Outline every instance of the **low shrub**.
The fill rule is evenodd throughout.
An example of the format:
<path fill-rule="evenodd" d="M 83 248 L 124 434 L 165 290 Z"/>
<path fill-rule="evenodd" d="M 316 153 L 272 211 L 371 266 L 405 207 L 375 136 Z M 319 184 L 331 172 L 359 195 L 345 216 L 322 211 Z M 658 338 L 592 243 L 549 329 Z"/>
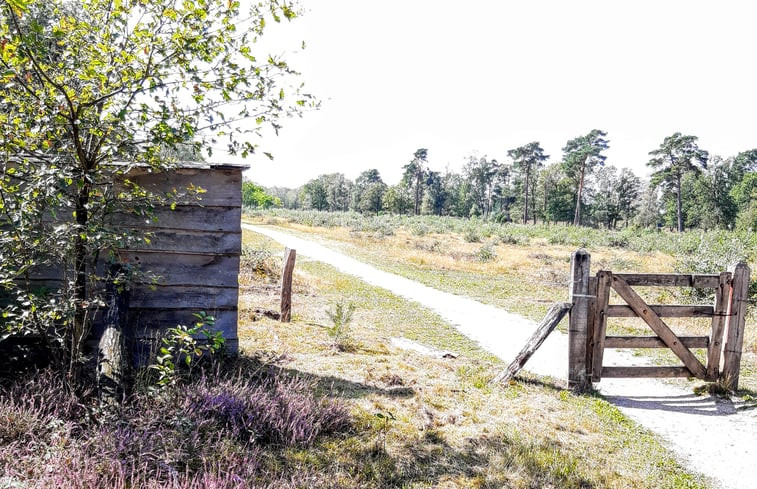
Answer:
<path fill-rule="evenodd" d="M 274 367 L 245 359 L 227 361 L 224 366 L 202 372 L 178 388 L 170 387 L 157 393 L 142 391 L 131 396 L 122 408 L 119 419 L 99 421 L 95 398 L 86 397 L 81 402 L 67 390 L 63 381 L 50 372 L 43 372 L 0 387 L 0 487 L 69 488 L 113 487 L 194 488 L 289 487 L 289 475 L 274 471 L 281 452 L 285 447 L 304 447 L 313 444 L 319 437 L 349 429 L 351 423 L 347 409 L 343 404 L 316 395 L 315 381 L 285 374 Z"/>

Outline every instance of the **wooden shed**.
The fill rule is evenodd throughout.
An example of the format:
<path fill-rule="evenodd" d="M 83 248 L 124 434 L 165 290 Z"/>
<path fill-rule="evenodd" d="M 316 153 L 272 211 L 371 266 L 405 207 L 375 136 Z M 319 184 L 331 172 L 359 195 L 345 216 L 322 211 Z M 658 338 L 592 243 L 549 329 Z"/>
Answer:
<path fill-rule="evenodd" d="M 136 339 L 153 338 L 160 330 L 181 324 L 190 325 L 197 321 L 192 314 L 203 311 L 216 318 L 215 327 L 222 332 L 229 350 L 238 350 L 237 322 L 238 318 L 238 279 L 241 249 L 241 195 L 242 173 L 248 166 L 202 163 L 181 163 L 174 169 L 158 172 L 140 168 L 131 171 L 127 178 L 147 189 L 159 194 L 192 186 L 203 188 L 202 193 L 178 199 L 175 206 L 158 207 L 155 211 L 155 219 L 143 219 L 134 215 L 122 216 L 120 224 L 151 234 L 150 240 L 135 248 L 120 250 L 120 260 L 152 273 L 156 280 L 137 281 L 131 288 L 128 327 Z"/>

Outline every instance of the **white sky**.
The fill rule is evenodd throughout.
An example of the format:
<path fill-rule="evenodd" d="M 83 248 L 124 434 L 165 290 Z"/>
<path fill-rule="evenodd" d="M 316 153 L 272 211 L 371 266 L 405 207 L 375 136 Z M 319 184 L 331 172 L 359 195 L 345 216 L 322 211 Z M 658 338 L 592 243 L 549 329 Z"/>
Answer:
<path fill-rule="evenodd" d="M 757 146 L 754 117 L 757 112 L 757 27 L 757 1 L 700 1 L 476 0 L 302 0 L 306 15 L 269 31 L 263 36 L 301 72 L 307 89 L 322 99 L 322 109 L 285 122 L 280 135 L 261 140 L 261 150 L 274 152 L 274 162 L 261 155 L 249 158 L 247 177 L 263 185 L 296 187 L 323 173 L 341 172 L 353 180 L 362 171 L 377 167 L 386 183 L 395 184 L 417 148 L 428 148 L 430 168 L 459 170 L 472 152 L 507 162 L 507 150 L 537 139 L 554 162 L 560 159 L 567 140 L 597 128 L 607 131 L 610 144 L 607 163 L 647 175 L 648 153 L 675 131 L 696 135 L 702 148 L 725 157 Z M 229 159 L 221 153 L 215 159 Z"/>

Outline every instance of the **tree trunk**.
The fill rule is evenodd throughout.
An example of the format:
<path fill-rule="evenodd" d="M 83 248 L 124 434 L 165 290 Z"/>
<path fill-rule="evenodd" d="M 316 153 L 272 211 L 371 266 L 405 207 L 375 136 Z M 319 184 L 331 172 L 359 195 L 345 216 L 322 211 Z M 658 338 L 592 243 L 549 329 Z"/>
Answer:
<path fill-rule="evenodd" d="M 581 200 L 584 182 L 585 166 L 586 165 L 582 165 L 581 170 L 579 184 L 577 191 L 576 202 L 576 206 L 573 225 L 576 226 L 580 225 L 581 217 Z"/>
<path fill-rule="evenodd" d="M 678 232 L 683 232 L 684 230 L 682 215 L 682 210 L 681 187 L 681 176 L 679 173 L 676 177 L 677 197 L 677 224 Z"/>
<path fill-rule="evenodd" d="M 76 381 L 79 376 L 78 367 L 80 363 L 81 349 L 84 340 L 87 318 L 87 267 L 86 232 L 88 221 L 88 211 L 87 207 L 89 199 L 90 187 L 85 175 L 82 175 L 83 185 L 78 191 L 76 198 L 75 211 L 75 216 L 77 228 L 74 240 L 74 272 L 75 276 L 74 289 L 74 298 L 75 308 L 74 321 L 69 332 L 69 339 L 70 343 L 68 373 L 72 381 Z"/>
<path fill-rule="evenodd" d="M 129 305 L 129 293 L 124 284 L 117 286 L 114 282 L 118 277 L 123 269 L 120 265 L 112 265 L 106 287 L 107 308 L 104 319 L 106 327 L 98 347 L 97 384 L 100 406 L 104 409 L 117 409 L 122 403 L 126 392 L 125 375 L 129 360 L 123 333 Z"/>
<path fill-rule="evenodd" d="M 524 205 L 523 224 L 527 224 L 528 220 L 528 199 L 529 177 L 529 172 L 527 169 L 525 177 L 525 181 Z"/>

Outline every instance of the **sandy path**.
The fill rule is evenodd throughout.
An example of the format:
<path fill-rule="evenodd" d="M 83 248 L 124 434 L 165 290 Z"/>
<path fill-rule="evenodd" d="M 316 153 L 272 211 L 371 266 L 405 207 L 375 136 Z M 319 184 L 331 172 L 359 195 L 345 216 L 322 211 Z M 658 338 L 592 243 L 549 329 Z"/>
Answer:
<path fill-rule="evenodd" d="M 691 391 L 652 379 L 614 379 L 602 381 L 598 386 L 603 395 L 635 421 L 661 435 L 687 466 L 711 478 L 717 488 L 757 488 L 757 409 L 747 409 L 738 402 L 694 395 Z M 314 242 L 266 227 L 243 224 L 243 228 L 265 235 L 315 260 L 327 263 L 344 272 L 429 308 L 457 327 L 460 332 L 478 342 L 483 348 L 507 362 L 512 361 L 537 326 L 533 321 L 477 301 L 434 289 L 414 281 L 380 270 Z M 525 369 L 538 374 L 567 378 L 567 336 L 555 331 L 529 361 Z M 607 365 L 615 363 L 630 365 L 640 360 L 627 354 L 608 350 L 605 356 Z"/>

